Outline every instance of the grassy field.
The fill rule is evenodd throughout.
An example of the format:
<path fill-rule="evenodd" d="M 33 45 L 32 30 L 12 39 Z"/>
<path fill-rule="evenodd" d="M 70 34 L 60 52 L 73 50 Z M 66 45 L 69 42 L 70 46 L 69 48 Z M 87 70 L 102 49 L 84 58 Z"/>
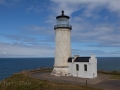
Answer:
<path fill-rule="evenodd" d="M 12 76 L 8 78 L 7 78 L 4 80 L 0 82 L 0 90 L 102 90 L 100 89 L 99 89 L 87 86 L 77 85 L 62 83 L 57 83 L 44 80 L 36 79 L 29 77 L 30 76 L 26 73 L 24 72 L 20 72 L 22 73 L 15 74 Z"/>
<path fill-rule="evenodd" d="M 120 75 L 111 75 L 111 79 L 113 79 L 120 80 Z"/>
<path fill-rule="evenodd" d="M 111 79 L 113 79 L 120 80 L 120 72 L 118 71 L 110 71 L 112 72 L 108 71 L 110 72 L 106 71 L 98 71 L 98 73 L 102 74 L 109 75 Z"/>

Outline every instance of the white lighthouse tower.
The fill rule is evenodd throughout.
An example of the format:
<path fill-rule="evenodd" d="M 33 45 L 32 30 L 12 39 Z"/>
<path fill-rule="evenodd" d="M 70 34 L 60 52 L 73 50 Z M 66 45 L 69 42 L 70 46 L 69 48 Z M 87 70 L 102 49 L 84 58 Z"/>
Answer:
<path fill-rule="evenodd" d="M 70 56 L 71 58 L 71 38 L 70 40 L 72 26 L 70 25 L 69 24 L 69 18 L 71 17 L 64 15 L 64 11 L 63 10 L 61 15 L 56 17 L 57 21 L 57 25 L 54 26 L 55 34 L 55 40 L 56 44 L 55 49 L 55 57 L 54 64 L 54 68 L 51 74 L 51 75 L 60 76 L 68 76 L 69 71 L 68 70 L 68 61 L 67 61 Z"/>

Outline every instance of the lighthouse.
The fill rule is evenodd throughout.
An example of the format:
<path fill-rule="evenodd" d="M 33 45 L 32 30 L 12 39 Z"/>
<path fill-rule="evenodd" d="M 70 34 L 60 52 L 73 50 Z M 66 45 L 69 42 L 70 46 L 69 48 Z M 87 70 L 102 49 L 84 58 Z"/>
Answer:
<path fill-rule="evenodd" d="M 54 67 L 52 72 L 51 75 L 60 76 L 68 76 L 69 74 L 68 67 L 69 69 L 68 62 L 68 58 L 71 57 L 71 39 L 70 39 L 72 27 L 69 23 L 69 21 L 70 17 L 64 14 L 64 11 L 62 11 L 62 14 L 56 17 L 57 23 L 54 27 L 55 33 L 55 44 L 56 42 L 55 47 L 55 54 Z"/>

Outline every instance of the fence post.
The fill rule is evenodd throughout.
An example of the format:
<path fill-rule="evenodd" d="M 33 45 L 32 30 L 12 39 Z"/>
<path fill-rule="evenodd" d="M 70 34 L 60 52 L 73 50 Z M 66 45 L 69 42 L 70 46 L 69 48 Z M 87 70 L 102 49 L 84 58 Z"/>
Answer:
<path fill-rule="evenodd" d="M 86 87 L 87 85 L 87 79 L 86 81 Z"/>

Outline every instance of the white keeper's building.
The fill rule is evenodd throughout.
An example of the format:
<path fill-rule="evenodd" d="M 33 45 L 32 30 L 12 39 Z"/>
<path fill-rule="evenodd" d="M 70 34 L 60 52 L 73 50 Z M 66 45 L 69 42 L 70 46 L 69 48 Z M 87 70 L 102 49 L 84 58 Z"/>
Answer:
<path fill-rule="evenodd" d="M 97 77 L 97 57 L 96 59 L 94 55 L 93 55 L 90 57 L 79 57 L 79 55 L 75 55 L 73 58 L 71 57 L 68 58 L 68 64 L 69 68 L 68 66 L 69 71 L 68 69 L 69 73 L 69 76 L 77 77 L 86 78 L 93 78 Z"/>
<path fill-rule="evenodd" d="M 54 67 L 52 72 L 51 75 L 60 76 L 69 76 L 85 78 L 93 78 L 97 77 L 97 58 L 93 55 L 90 57 L 82 57 L 80 56 L 79 58 L 79 55 L 75 55 L 74 57 L 71 57 L 71 39 L 70 39 L 72 27 L 69 23 L 69 18 L 71 17 L 64 15 L 64 11 L 63 10 L 61 15 L 56 17 L 57 21 L 57 25 L 54 26 L 55 34 L 55 40 L 56 44 L 55 49 L 55 54 Z"/>

